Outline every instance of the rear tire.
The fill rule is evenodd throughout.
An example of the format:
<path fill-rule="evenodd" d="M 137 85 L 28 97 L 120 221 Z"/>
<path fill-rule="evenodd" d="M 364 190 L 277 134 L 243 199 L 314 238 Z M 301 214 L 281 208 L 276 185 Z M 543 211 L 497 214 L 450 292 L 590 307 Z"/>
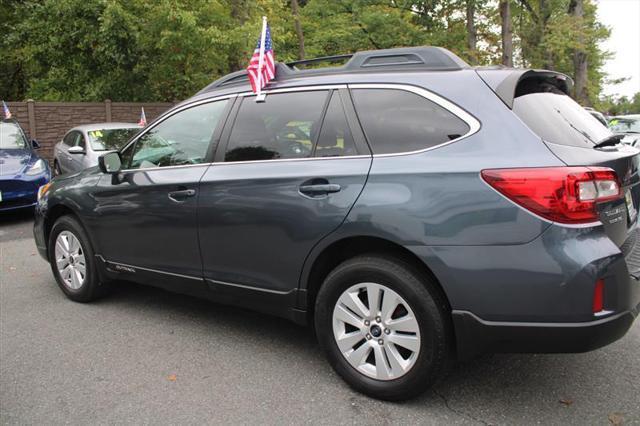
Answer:
<path fill-rule="evenodd" d="M 49 237 L 48 250 L 51 268 L 58 285 L 68 298 L 77 302 L 89 302 L 104 295 L 108 285 L 100 283 L 94 253 L 88 237 L 81 224 L 73 216 L 67 215 L 57 219 L 53 226 Z"/>
<path fill-rule="evenodd" d="M 342 263 L 329 274 L 320 288 L 315 305 L 315 327 L 319 342 L 336 372 L 354 389 L 372 397 L 387 400 L 404 400 L 421 394 L 445 375 L 448 368 L 452 344 L 451 324 L 446 301 L 433 280 L 402 260 L 379 255 L 365 255 L 353 258 Z M 367 305 L 377 305 L 372 309 Z"/>

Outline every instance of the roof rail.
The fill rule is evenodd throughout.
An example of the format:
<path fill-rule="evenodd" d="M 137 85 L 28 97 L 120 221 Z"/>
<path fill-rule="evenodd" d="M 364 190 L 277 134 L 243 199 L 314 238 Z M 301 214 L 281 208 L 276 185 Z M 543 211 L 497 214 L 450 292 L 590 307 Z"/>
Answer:
<path fill-rule="evenodd" d="M 444 48 L 427 46 L 413 47 L 363 51 L 351 54 L 321 57 L 307 60 L 295 61 L 287 63 L 277 63 L 276 81 L 281 81 L 289 78 L 333 74 L 363 72 L 398 71 L 450 71 L 471 68 L 468 64 L 451 52 Z M 234 84 L 245 84 L 248 80 L 246 71 L 242 70 L 223 77 L 215 81 L 197 93 L 207 92 L 219 87 Z M 331 67 L 304 69 L 298 69 L 296 65 L 305 65 L 326 62 L 336 62 L 345 59 L 349 59 L 344 65 Z"/>
<path fill-rule="evenodd" d="M 305 65 L 318 63 L 325 62 L 337 62 L 346 59 L 352 58 L 354 54 L 346 54 L 342 55 L 326 56 L 311 59 L 294 61 L 285 63 L 286 65 L 292 68 L 296 67 L 299 65 Z"/>

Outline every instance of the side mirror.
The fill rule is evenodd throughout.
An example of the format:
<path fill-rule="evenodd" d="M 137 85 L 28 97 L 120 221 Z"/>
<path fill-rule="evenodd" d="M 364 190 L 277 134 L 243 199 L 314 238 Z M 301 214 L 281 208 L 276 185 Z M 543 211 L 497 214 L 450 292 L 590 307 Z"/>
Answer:
<path fill-rule="evenodd" d="M 120 156 L 118 152 L 109 152 L 99 157 L 98 161 L 100 170 L 104 173 L 109 174 L 117 174 L 121 169 L 122 165 Z"/>
<path fill-rule="evenodd" d="M 79 146 L 73 146 L 68 149 L 68 153 L 71 154 L 83 154 L 85 153 L 85 149 L 83 147 Z"/>
<path fill-rule="evenodd" d="M 39 142 L 37 140 L 33 139 L 32 138 L 31 143 L 32 147 L 35 149 L 39 149 L 41 146 Z"/>

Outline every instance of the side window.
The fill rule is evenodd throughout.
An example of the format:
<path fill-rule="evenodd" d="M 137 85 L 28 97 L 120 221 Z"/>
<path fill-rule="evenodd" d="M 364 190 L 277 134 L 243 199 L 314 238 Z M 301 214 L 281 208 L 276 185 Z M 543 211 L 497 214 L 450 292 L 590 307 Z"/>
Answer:
<path fill-rule="evenodd" d="M 122 154 L 123 164 L 129 169 L 197 164 L 204 162 L 215 129 L 224 111 L 228 100 L 223 100 L 200 105 L 178 112 L 152 128 L 140 137 L 134 145 L 130 145 Z"/>
<path fill-rule="evenodd" d="M 256 103 L 254 97 L 245 97 L 242 101 L 230 135 L 225 155 L 225 162 L 312 157 L 313 150 L 313 142 L 319 128 L 322 111 L 327 97 L 328 91 L 310 91 L 267 95 L 265 102 Z"/>
<path fill-rule="evenodd" d="M 68 146 L 72 147 L 76 145 L 76 141 L 78 134 L 78 132 L 74 131 L 67 133 L 63 139 L 63 143 Z"/>
<path fill-rule="evenodd" d="M 441 144 L 466 134 L 471 129 L 464 121 L 442 107 L 427 99 L 415 93 L 394 89 L 353 89 L 352 93 L 356 109 L 363 128 L 374 154 L 398 153 L 421 150 Z"/>
<path fill-rule="evenodd" d="M 81 133 L 79 133 L 76 141 L 76 145 L 81 147 L 84 149 L 86 149 L 86 144 L 84 135 Z"/>
<path fill-rule="evenodd" d="M 330 157 L 356 155 L 357 151 L 355 145 L 345 114 L 343 105 L 338 91 L 334 91 L 325 116 L 315 150 L 315 157 Z"/>

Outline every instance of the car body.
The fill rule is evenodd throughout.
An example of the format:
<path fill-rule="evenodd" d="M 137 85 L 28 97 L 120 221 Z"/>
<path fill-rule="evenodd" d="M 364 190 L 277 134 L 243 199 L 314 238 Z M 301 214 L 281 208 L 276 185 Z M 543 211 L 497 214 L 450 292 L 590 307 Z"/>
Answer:
<path fill-rule="evenodd" d="M 35 151 L 39 146 L 38 142 L 28 140 L 19 124 L 15 120 L 5 119 L 0 121 L 0 211 L 4 211 L 28 208 L 32 208 L 36 204 L 38 188 L 49 182 L 51 175 L 48 162 L 40 157 Z"/>
<path fill-rule="evenodd" d="M 605 126 L 608 126 L 608 122 L 605 116 L 600 112 L 590 107 L 585 107 L 586 110 L 595 118 L 602 124 Z"/>
<path fill-rule="evenodd" d="M 277 78 L 265 89 L 266 101 L 258 102 L 248 86 L 246 72 L 238 72 L 218 80 L 155 120 L 122 150 L 101 157 L 99 167 L 56 179 L 41 195 L 34 227 L 35 242 L 65 294 L 74 300 L 90 301 L 110 279 L 130 280 L 262 311 L 313 326 L 333 367 L 353 388 L 382 399 L 404 399 L 432 385 L 452 355 L 464 360 L 484 352 L 576 352 L 592 350 L 621 338 L 630 327 L 640 308 L 640 245 L 636 245 L 639 194 L 638 149 L 617 143 L 616 137 L 568 96 L 571 80 L 554 71 L 472 68 L 444 48 L 426 47 L 358 52 L 342 67 L 299 71 L 294 65 L 277 64 Z"/>
<path fill-rule="evenodd" d="M 610 117 L 609 127 L 613 133 L 625 134 L 625 136 L 622 140 L 622 142 L 630 145 L 635 146 L 640 139 L 640 114 L 633 115 L 627 115 Z"/>
<path fill-rule="evenodd" d="M 118 150 L 134 135 L 143 127 L 133 123 L 108 122 L 83 125 L 72 128 L 65 135 L 62 140 L 54 146 L 54 172 L 57 174 L 78 172 L 86 168 L 96 166 L 98 162 L 98 157 L 109 151 Z"/>

